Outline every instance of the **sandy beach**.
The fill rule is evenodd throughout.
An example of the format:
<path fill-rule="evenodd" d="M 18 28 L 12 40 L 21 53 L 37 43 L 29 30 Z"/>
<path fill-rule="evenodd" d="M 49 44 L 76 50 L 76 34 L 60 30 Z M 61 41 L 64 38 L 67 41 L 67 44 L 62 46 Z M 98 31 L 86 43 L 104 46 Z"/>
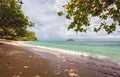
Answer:
<path fill-rule="evenodd" d="M 90 58 L 82 56 L 69 55 L 63 54 L 58 51 L 48 49 L 32 46 L 27 46 L 19 42 L 15 42 L 7 41 L 5 43 L 5 41 L 1 43 L 0 44 L 0 77 L 120 77 L 120 64 L 114 63 L 108 61 L 100 60 L 92 58 Z"/>

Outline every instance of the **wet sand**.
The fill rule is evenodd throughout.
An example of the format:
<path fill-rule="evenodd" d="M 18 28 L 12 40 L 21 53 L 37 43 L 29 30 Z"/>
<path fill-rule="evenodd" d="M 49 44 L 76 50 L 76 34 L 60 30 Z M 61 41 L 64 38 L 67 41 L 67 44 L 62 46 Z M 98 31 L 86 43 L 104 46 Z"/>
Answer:
<path fill-rule="evenodd" d="M 96 59 L 92 58 L 89 58 L 82 56 L 69 55 L 61 54 L 60 52 L 56 51 L 54 51 L 42 48 L 35 47 L 29 46 L 20 45 L 19 42 L 17 45 L 10 42 L 2 42 L 4 43 L 0 43 L 0 77 L 120 77 L 120 64 L 118 64 L 101 60 Z"/>

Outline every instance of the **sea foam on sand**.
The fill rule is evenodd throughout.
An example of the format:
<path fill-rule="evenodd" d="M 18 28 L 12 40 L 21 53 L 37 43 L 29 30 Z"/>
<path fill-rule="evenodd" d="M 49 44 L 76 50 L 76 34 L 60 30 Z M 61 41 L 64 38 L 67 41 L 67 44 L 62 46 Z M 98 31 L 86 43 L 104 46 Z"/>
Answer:
<path fill-rule="evenodd" d="M 26 44 L 26 42 L 11 42 L 11 44 L 19 46 L 23 46 L 32 48 L 36 49 L 37 48 L 35 47 L 44 49 L 48 50 L 47 52 L 49 52 L 49 50 L 51 51 L 55 51 L 51 53 L 53 53 L 58 52 L 62 54 L 68 55 L 79 56 L 84 56 L 84 57 L 96 59 L 110 62 L 119 64 L 120 66 L 120 61 L 113 59 L 110 58 L 106 56 L 93 54 L 85 53 L 83 53 L 79 51 L 78 52 L 76 51 L 65 50 L 63 49 L 53 48 L 42 46 L 33 45 L 29 44 Z M 40 51 L 40 50 L 39 49 L 39 51 Z"/>

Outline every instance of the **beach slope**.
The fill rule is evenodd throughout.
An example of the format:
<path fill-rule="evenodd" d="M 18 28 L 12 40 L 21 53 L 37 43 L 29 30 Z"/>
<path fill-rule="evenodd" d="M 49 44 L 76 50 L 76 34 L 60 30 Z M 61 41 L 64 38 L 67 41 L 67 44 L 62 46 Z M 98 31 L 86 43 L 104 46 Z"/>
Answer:
<path fill-rule="evenodd" d="M 28 46 L 26 47 L 22 45 L 16 45 L 18 46 L 8 43 L 7 45 L 7 42 L 2 42 L 4 43 L 0 43 L 0 77 L 120 77 L 120 65 L 118 64 L 113 63 L 104 61 L 91 58 L 87 58 L 83 56 L 75 56 L 60 54 L 56 55 L 56 52 L 55 54 L 49 53 L 49 51 L 50 50 L 45 49 L 37 48 L 38 49 L 36 50 L 33 49 L 37 49 L 33 47 L 31 50 L 31 47 Z M 48 51 L 48 52 L 46 52 L 44 51 Z"/>

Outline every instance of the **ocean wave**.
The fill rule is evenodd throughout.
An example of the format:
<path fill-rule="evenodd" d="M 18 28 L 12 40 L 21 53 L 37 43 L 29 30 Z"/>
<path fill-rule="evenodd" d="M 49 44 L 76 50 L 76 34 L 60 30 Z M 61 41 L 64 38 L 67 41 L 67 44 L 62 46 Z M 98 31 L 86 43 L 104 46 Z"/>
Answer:
<path fill-rule="evenodd" d="M 57 51 L 61 53 L 62 54 L 67 55 L 80 56 L 84 56 L 85 57 L 94 59 L 99 60 L 110 62 L 115 63 L 120 65 L 120 61 L 115 59 L 110 58 L 110 57 L 96 54 L 85 53 L 78 51 L 74 51 L 62 49 L 54 48 L 42 46 L 35 45 L 27 44 L 25 45 L 30 46 L 34 46 L 40 48 L 49 49 L 47 50 Z"/>

